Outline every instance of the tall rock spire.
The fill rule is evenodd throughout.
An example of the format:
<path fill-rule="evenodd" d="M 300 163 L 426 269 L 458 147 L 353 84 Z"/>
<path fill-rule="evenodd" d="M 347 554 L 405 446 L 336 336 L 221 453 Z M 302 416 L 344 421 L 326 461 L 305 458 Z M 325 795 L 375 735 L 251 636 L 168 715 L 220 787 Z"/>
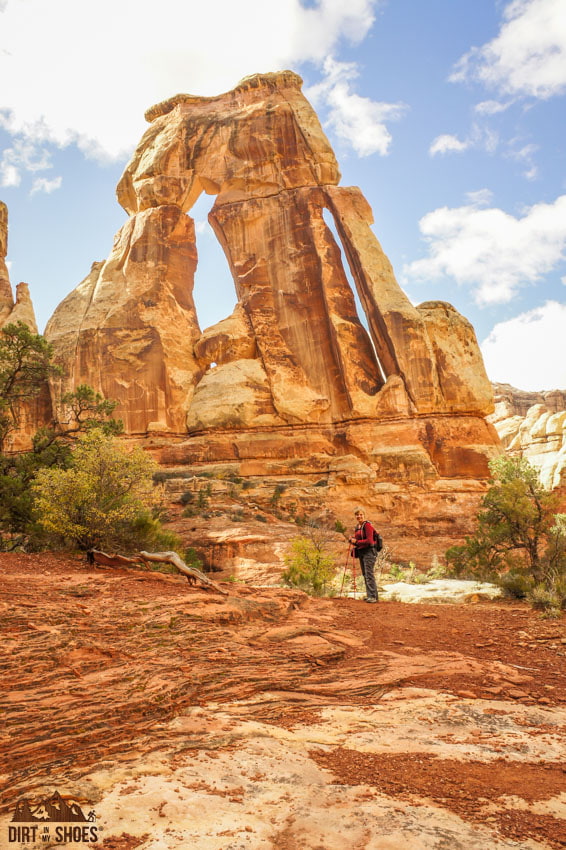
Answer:
<path fill-rule="evenodd" d="M 37 333 L 37 325 L 34 311 L 29 292 L 28 284 L 20 283 L 16 288 L 16 300 L 14 301 L 6 260 L 8 241 L 8 210 L 6 204 L 0 201 L 0 327 L 8 323 L 23 322 L 35 333 Z"/>

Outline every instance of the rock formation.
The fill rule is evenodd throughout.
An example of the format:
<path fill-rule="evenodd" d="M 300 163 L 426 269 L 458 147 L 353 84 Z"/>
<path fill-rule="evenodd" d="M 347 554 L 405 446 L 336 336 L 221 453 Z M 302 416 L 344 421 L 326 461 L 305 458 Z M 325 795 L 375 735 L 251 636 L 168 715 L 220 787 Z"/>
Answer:
<path fill-rule="evenodd" d="M 488 419 L 495 427 L 507 452 L 515 456 L 524 457 L 539 470 L 540 477 L 545 486 L 551 489 L 562 488 L 566 491 L 566 391 L 527 392 L 516 389 L 507 384 L 494 384 L 495 398 L 495 411 Z"/>
<path fill-rule="evenodd" d="M 16 296 L 14 301 L 6 260 L 8 241 L 8 210 L 4 203 L 0 201 L 0 329 L 8 324 L 15 324 L 21 321 L 28 326 L 34 334 L 38 331 L 35 315 L 27 283 L 19 283 L 16 288 Z M 29 448 L 31 439 L 38 426 L 49 421 L 51 416 L 51 406 L 49 388 L 46 383 L 38 397 L 20 403 L 18 411 L 18 428 L 7 437 L 4 449 L 15 451 Z"/>
<path fill-rule="evenodd" d="M 9 323 L 24 322 L 33 332 L 37 334 L 37 325 L 27 283 L 20 283 L 16 288 L 16 299 L 14 300 L 7 267 L 5 259 L 7 255 L 8 235 L 8 211 L 5 204 L 0 201 L 0 328 Z"/>
<path fill-rule="evenodd" d="M 428 513 L 420 499 L 436 489 L 434 516 L 451 524 L 449 503 L 455 490 L 475 500 L 487 473 L 487 458 L 500 450 L 497 435 L 484 419 L 493 409 L 492 393 L 472 327 L 450 304 L 432 301 L 415 308 L 397 284 L 391 266 L 371 229 L 372 211 L 358 188 L 340 188 L 338 164 L 314 112 L 302 94 L 300 77 L 290 71 L 246 77 L 234 90 L 216 97 L 176 96 L 147 110 L 148 128 L 118 184 L 117 196 L 130 218 L 117 235 L 109 259 L 93 265 L 91 272 L 58 308 L 45 330 L 66 373 L 56 391 L 87 382 L 118 403 L 128 434 L 151 438 L 160 462 L 170 466 L 237 462 L 241 475 L 327 475 L 330 483 L 359 486 L 352 498 L 368 497 L 402 522 Z M 201 333 L 192 297 L 197 256 L 193 221 L 188 213 L 202 192 L 217 196 L 208 218 L 223 248 L 233 276 L 238 302 L 233 314 Z M 367 330 L 359 319 L 343 261 L 345 255 L 367 318 Z M 392 494 L 411 503 L 401 511 Z"/>

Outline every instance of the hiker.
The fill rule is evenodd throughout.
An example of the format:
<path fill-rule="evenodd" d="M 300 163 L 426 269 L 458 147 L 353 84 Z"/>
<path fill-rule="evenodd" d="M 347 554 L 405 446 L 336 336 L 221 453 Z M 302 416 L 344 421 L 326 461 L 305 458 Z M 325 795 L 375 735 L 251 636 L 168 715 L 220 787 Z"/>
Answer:
<path fill-rule="evenodd" d="M 374 603 L 378 602 L 378 595 L 374 571 L 374 567 L 377 556 L 377 551 L 376 547 L 377 535 L 371 523 L 364 519 L 364 509 L 357 507 L 354 512 L 357 524 L 353 535 L 348 539 L 354 548 L 353 554 L 359 561 L 366 588 L 366 594 L 365 602 Z"/>

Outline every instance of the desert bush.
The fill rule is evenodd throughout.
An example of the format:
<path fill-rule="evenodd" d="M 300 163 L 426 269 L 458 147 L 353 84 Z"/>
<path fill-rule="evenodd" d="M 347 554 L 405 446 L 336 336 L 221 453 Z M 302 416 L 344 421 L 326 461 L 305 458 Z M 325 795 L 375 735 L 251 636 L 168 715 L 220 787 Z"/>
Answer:
<path fill-rule="evenodd" d="M 41 548 L 47 544 L 45 533 L 34 517 L 31 483 L 38 471 L 47 468 L 67 468 L 70 462 L 72 445 L 80 435 L 95 427 L 109 434 L 119 434 L 123 428 L 122 423 L 111 416 L 117 403 L 106 399 L 87 385 L 79 385 L 75 390 L 55 400 L 52 423 L 48 426 L 40 428 L 34 436 L 30 450 L 23 452 L 0 452 L 0 550 L 24 548 L 28 551 Z M 5 325 L 0 331 L 0 450 L 9 444 L 12 433 L 19 428 L 27 405 L 45 391 L 47 378 L 60 374 L 60 369 L 51 363 L 52 348 L 42 336 L 35 334 L 22 322 Z"/>
<path fill-rule="evenodd" d="M 541 584 L 537 584 L 528 592 L 527 597 L 530 603 L 534 609 L 542 611 L 547 617 L 560 617 L 563 603 L 563 599 L 556 591 Z"/>
<path fill-rule="evenodd" d="M 156 502 L 152 479 L 156 463 L 138 447 L 129 452 L 114 438 L 104 434 L 98 429 L 94 429 L 81 436 L 73 452 L 68 469 L 56 468 L 39 470 L 32 484 L 36 517 L 38 522 L 49 535 L 84 550 L 92 548 L 136 548 L 150 541 L 160 540 L 165 532 L 152 514 Z"/>
<path fill-rule="evenodd" d="M 564 607 L 566 596 L 560 589 L 566 582 L 566 517 L 556 512 L 557 496 L 543 487 L 534 468 L 524 458 L 509 458 L 504 456 L 491 461 L 492 483 L 484 498 L 477 519 L 477 529 L 475 534 L 467 538 L 464 545 L 450 548 L 446 554 L 446 560 L 457 577 L 470 577 L 501 582 L 511 593 L 513 588 L 523 590 L 531 601 L 536 600 L 543 592 L 539 589 L 533 598 L 532 593 L 535 587 L 545 589 Z"/>
<path fill-rule="evenodd" d="M 322 529 L 314 528 L 309 528 L 304 536 L 298 537 L 293 540 L 291 546 L 291 553 L 285 557 L 286 569 L 282 576 L 283 582 L 289 586 L 297 587 L 315 596 L 331 595 L 332 591 L 332 585 L 336 572 L 336 567 L 334 559 L 328 552 L 329 537 Z"/>
<path fill-rule="evenodd" d="M 503 590 L 506 595 L 524 600 L 533 588 L 534 582 L 532 578 L 524 571 L 519 571 L 513 569 L 502 575 L 495 575 L 493 578 L 495 583 Z"/>

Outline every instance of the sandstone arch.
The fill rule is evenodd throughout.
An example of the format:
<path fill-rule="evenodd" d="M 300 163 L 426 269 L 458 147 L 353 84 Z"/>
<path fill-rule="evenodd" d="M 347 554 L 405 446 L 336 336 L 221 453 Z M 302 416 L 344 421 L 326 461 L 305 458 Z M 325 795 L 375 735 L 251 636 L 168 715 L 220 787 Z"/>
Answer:
<path fill-rule="evenodd" d="M 117 186 L 118 199 L 131 218 L 117 235 L 112 252 L 59 307 L 45 331 L 68 370 L 67 385 L 86 381 L 121 403 L 120 411 L 131 434 L 162 430 L 180 434 L 211 429 L 241 429 L 321 426 L 335 428 L 344 423 L 454 415 L 483 418 L 492 408 L 492 394 L 472 328 L 449 304 L 413 306 L 402 291 L 371 227 L 372 211 L 358 188 L 340 188 L 338 164 L 315 114 L 301 92 L 301 79 L 289 71 L 248 77 L 231 91 L 213 98 L 177 95 L 145 113 L 150 124 Z M 229 262 L 238 300 L 235 312 L 202 334 L 191 294 L 197 257 L 191 209 L 202 192 L 216 197 L 208 218 Z M 336 239 L 323 217 L 330 212 L 368 321 L 370 339 L 359 321 Z"/>

